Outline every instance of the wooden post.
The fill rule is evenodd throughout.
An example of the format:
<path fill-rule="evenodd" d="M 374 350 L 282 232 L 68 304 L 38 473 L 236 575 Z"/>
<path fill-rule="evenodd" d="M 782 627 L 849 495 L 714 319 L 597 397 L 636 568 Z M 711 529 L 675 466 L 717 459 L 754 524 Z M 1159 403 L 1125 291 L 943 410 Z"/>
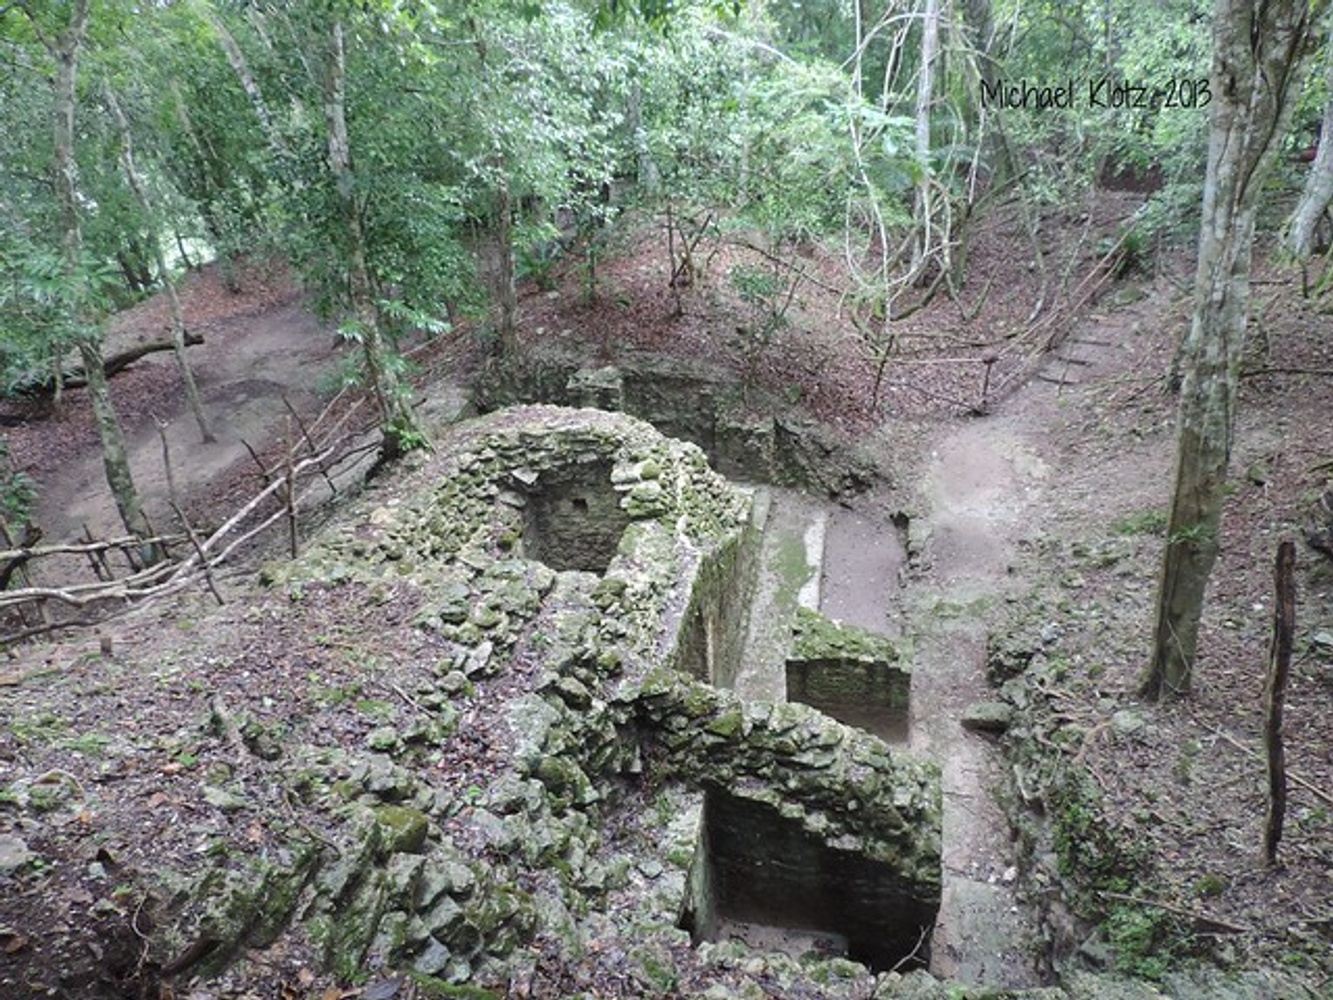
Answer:
<path fill-rule="evenodd" d="M 183 505 L 177 490 L 171 464 L 167 434 L 167 423 L 153 416 L 161 442 L 165 476 L 167 481 L 170 506 L 182 525 L 191 544 L 198 558 L 209 589 L 219 605 L 226 604 L 215 582 L 208 557 L 203 549 L 198 535 L 186 516 Z"/>
<path fill-rule="evenodd" d="M 288 521 L 290 554 L 293 559 L 298 556 L 298 517 L 295 490 L 294 454 L 296 446 L 294 442 L 291 417 L 288 417 L 286 424 L 285 447 L 286 470 L 285 475 L 285 501 Z"/>
<path fill-rule="evenodd" d="M 1263 851 L 1266 864 L 1275 865 L 1278 845 L 1281 838 L 1286 804 L 1287 779 L 1281 730 L 1284 699 L 1292 655 L 1295 617 L 1294 543 L 1289 539 L 1280 542 L 1275 564 L 1275 601 L 1272 637 L 1264 699 L 1265 727 L 1265 744 L 1269 787 L 1268 808 L 1265 822 Z"/>
<path fill-rule="evenodd" d="M 89 545 L 89 558 L 92 563 L 95 574 L 99 580 L 110 581 L 114 579 L 115 575 L 107 559 L 106 550 L 98 551 L 95 547 L 97 543 L 87 523 L 83 522 L 84 537 Z"/>
<path fill-rule="evenodd" d="M 980 412 L 984 413 L 988 405 L 988 396 L 993 367 L 999 359 L 998 353 L 988 352 L 982 358 L 985 367 L 983 378 L 979 408 Z"/>

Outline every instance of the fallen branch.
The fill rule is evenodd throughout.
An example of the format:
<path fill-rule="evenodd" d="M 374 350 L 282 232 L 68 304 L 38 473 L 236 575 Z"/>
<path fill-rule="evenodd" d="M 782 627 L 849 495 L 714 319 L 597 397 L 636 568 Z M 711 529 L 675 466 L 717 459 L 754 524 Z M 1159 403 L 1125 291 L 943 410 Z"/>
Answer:
<path fill-rule="evenodd" d="M 1196 724 L 1217 736 L 1256 760 L 1264 760 L 1260 754 L 1220 728 L 1195 720 Z M 1333 806 L 1333 795 L 1325 791 L 1306 778 L 1288 769 L 1285 773 L 1289 779 L 1305 788 L 1326 804 Z"/>
<path fill-rule="evenodd" d="M 1333 377 L 1333 369 L 1316 369 L 1297 367 L 1269 367 L 1265 368 L 1246 370 L 1240 373 L 1240 378 L 1247 378 L 1274 375 L 1307 375 L 1321 377 Z"/>
<path fill-rule="evenodd" d="M 171 464 L 168 440 L 166 433 L 167 423 L 154 417 L 161 442 L 165 476 L 168 487 L 169 504 L 183 527 L 196 554 L 202 557 L 203 553 L 198 536 L 186 515 L 180 501 Z M 207 585 L 219 605 L 226 604 L 216 584 L 206 559 L 203 563 L 203 571 Z"/>
<path fill-rule="evenodd" d="M 224 556 L 215 558 L 208 552 L 288 482 L 287 477 L 274 480 L 237 511 L 205 541 L 198 542 L 194 553 L 180 563 L 163 562 L 111 583 L 101 581 L 62 588 L 42 587 L 29 587 L 0 594 L 0 608 L 24 603 L 36 599 L 48 599 L 79 607 L 109 599 L 134 600 L 158 597 L 177 591 L 192 578 L 194 572 L 205 564 L 211 567 L 217 565 L 225 555 L 235 548 L 235 542 L 224 550 Z M 316 455 L 311 456 L 292 466 L 292 477 L 299 476 L 313 466 L 333 456 L 341 444 L 355 435 L 348 434 Z M 287 515 L 284 507 L 279 516 Z"/>
<path fill-rule="evenodd" d="M 1230 933 L 1245 934 L 1254 933 L 1254 928 L 1244 925 L 1234 923 L 1183 907 L 1157 900 L 1152 900 L 1137 896 L 1102 889 L 1098 894 L 1105 898 L 1156 908 L 1218 929 Z"/>
<path fill-rule="evenodd" d="M 87 628 L 98 624 L 98 620 L 92 619 L 73 619 L 61 621 L 49 621 L 39 625 L 23 629 L 16 633 L 0 638 L 0 648 L 5 648 L 46 633 L 68 628 Z"/>
<path fill-rule="evenodd" d="M 926 939 L 929 932 L 932 928 L 930 924 L 922 925 L 917 942 L 911 950 L 896 962 L 894 966 L 890 969 L 890 973 L 895 973 L 910 962 L 917 958 Z"/>
<path fill-rule="evenodd" d="M 174 344 L 171 339 L 146 342 L 104 358 L 103 370 L 106 377 L 110 377 L 149 354 L 174 350 Z M 87 382 L 83 368 L 76 368 L 62 374 L 62 383 L 65 388 L 71 388 L 85 386 Z M 54 391 L 55 379 L 53 375 L 40 382 L 35 382 L 23 388 L 30 394 L 49 394 Z M 187 332 L 185 336 L 185 346 L 195 346 L 204 343 L 202 334 Z"/>
<path fill-rule="evenodd" d="M 312 453 L 318 451 L 317 447 L 300 415 L 290 402 L 285 393 L 282 397 L 283 403 L 289 414 L 295 422 L 303 437 L 307 446 Z M 318 470 L 325 480 L 333 496 L 338 496 L 338 490 L 325 469 L 321 466 Z"/>
<path fill-rule="evenodd" d="M 178 592 L 203 575 L 216 598 L 221 599 L 212 570 L 227 560 L 236 550 L 284 516 L 291 520 L 302 502 L 313 493 L 311 489 L 298 489 L 303 477 L 318 473 L 332 487 L 332 474 L 341 465 L 376 445 L 356 443 L 374 428 L 343 429 L 364 402 L 365 396 L 355 400 L 320 434 L 319 429 L 345 394 L 339 391 L 307 427 L 293 411 L 309 454 L 298 460 L 298 446 L 289 427 L 282 472 L 267 469 L 254 450 L 247 447 L 266 478 L 265 485 L 206 539 L 201 539 L 186 518 L 175 489 L 166 439 L 160 426 L 171 506 L 187 530 L 185 536 L 158 534 L 147 540 L 129 537 L 102 541 L 88 540 L 44 548 L 43 553 L 67 552 L 87 554 L 90 559 L 103 559 L 106 551 L 121 550 L 131 554 L 135 546 L 155 542 L 164 545 L 187 537 L 194 552 L 179 562 L 163 561 L 118 579 L 105 579 L 62 587 L 26 587 L 0 593 L 0 609 L 21 608 L 35 602 L 41 610 L 52 600 L 77 608 L 109 601 L 120 601 L 125 608 L 133 601 L 146 602 Z M 62 627 L 76 627 L 93 623 L 80 620 L 46 625 L 0 639 L 7 644 Z M 278 492 L 278 510 L 255 525 L 237 534 L 241 526 Z M 18 547 L 10 543 L 11 556 L 21 556 L 34 546 Z"/>

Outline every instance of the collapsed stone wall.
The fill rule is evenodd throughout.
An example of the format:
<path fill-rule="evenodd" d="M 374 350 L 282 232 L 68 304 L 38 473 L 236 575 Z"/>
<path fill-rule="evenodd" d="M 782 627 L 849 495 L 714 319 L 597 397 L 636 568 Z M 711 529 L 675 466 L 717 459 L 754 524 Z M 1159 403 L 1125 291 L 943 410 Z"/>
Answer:
<path fill-rule="evenodd" d="M 616 413 L 528 406 L 481 417 L 440 442 L 438 456 L 404 480 L 405 500 L 364 509 L 329 529 L 299 561 L 266 567 L 263 578 L 297 596 L 352 582 L 373 590 L 386 584 L 421 595 L 413 625 L 439 642 L 441 661 L 407 696 L 425 721 L 372 731 L 365 747 L 295 747 L 274 773 L 284 800 L 301 810 L 280 849 L 255 858 L 230 858 L 199 873 L 164 878 L 182 901 L 157 942 L 168 968 L 190 955 L 198 969 L 218 969 L 242 946 L 264 944 L 292 925 L 318 946 L 326 964 L 348 975 L 369 961 L 462 983 L 531 961 L 521 942 L 552 934 L 576 947 L 582 922 L 626 876 L 600 830 L 629 785 L 646 782 L 732 796 L 741 808 L 776 814 L 798 840 L 854 869 L 849 876 L 926 922 L 938 904 L 940 881 L 940 794 L 937 770 L 803 705 L 750 703 L 705 682 L 734 651 L 752 557 L 751 496 L 712 472 L 698 446 L 664 438 L 646 424 Z M 604 538 L 594 566 L 552 567 L 532 559 L 542 551 L 533 504 L 566 502 L 590 490 L 613 499 L 624 529 L 603 569 Z M 484 787 L 459 789 L 418 764 L 459 737 L 459 719 L 475 689 L 499 692 L 509 743 L 500 773 Z M 669 923 L 652 933 L 668 943 L 678 931 Z"/>
<path fill-rule="evenodd" d="M 698 443 L 719 473 L 741 480 L 802 488 L 833 496 L 856 495 L 886 478 L 887 473 L 873 456 L 851 440 L 803 415 L 789 403 L 771 400 L 745 405 L 733 374 L 701 363 L 649 356 L 630 357 L 618 365 L 589 370 L 578 357 L 548 350 L 525 359 L 521 366 L 487 374 L 474 386 L 475 403 L 483 412 L 519 403 L 539 402 L 624 412 L 649 422 L 667 436 Z"/>

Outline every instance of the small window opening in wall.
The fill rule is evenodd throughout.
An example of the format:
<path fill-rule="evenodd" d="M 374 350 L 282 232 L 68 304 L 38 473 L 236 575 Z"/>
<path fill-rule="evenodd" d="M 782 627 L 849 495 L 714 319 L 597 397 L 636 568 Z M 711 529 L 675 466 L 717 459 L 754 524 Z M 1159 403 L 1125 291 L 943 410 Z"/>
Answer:
<path fill-rule="evenodd" d="M 611 483 L 612 462 L 606 458 L 542 470 L 534 481 L 519 484 L 526 497 L 521 553 L 523 557 L 541 562 L 558 571 L 581 571 L 603 574 L 618 550 L 620 540 L 631 519 L 619 505 L 620 496 Z"/>

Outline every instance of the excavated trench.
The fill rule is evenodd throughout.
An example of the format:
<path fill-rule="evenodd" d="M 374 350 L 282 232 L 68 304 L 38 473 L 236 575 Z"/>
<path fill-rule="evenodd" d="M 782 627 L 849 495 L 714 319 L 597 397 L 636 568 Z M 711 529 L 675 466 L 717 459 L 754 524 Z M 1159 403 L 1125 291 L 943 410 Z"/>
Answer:
<path fill-rule="evenodd" d="M 808 833 L 773 806 L 738 797 L 723 790 L 711 790 L 705 797 L 696 866 L 700 870 L 681 922 L 697 941 L 736 938 L 756 946 L 846 956 L 876 971 L 923 965 L 928 955 L 923 943 L 935 918 L 934 908 L 924 904 L 904 885 L 895 867 L 853 850 L 840 849 Z"/>
<path fill-rule="evenodd" d="M 858 488 L 869 484 L 864 475 L 811 467 L 830 453 L 793 439 L 778 421 L 728 415 L 718 385 L 676 375 L 666 382 L 602 369 L 569 373 L 563 381 L 536 380 L 525 389 L 527 398 L 630 412 L 667 434 L 700 444 L 716 469 L 755 486 L 751 531 L 738 550 L 707 568 L 699 592 L 709 596 L 687 611 L 680 627 L 678 667 L 698 679 L 756 701 L 799 702 L 901 748 L 908 742 L 911 674 L 901 628 L 901 594 L 907 567 L 907 517 L 877 517 L 814 498 L 810 490 L 826 491 L 830 479 Z M 923 902 L 894 866 L 849 845 L 835 846 L 768 804 L 714 786 L 699 798 L 696 855 L 682 904 L 680 924 L 696 941 L 739 940 L 757 948 L 850 957 L 877 971 L 926 966 L 938 902 Z M 543 475 L 527 491 L 523 553 L 552 567 L 604 572 L 625 525 L 605 468 L 590 464 Z"/>
<path fill-rule="evenodd" d="M 722 591 L 734 606 L 737 592 L 745 594 L 743 615 L 716 615 L 733 626 L 714 631 L 713 648 L 727 649 L 727 655 L 693 660 L 693 673 L 752 700 L 802 703 L 901 748 L 907 743 L 911 678 L 900 645 L 890 639 L 906 550 L 898 526 L 811 500 L 797 491 L 758 486 L 752 552 L 730 590 Z M 680 921 L 695 942 L 737 940 L 758 950 L 780 950 L 795 955 L 846 956 L 876 971 L 926 966 L 937 905 L 924 905 L 901 880 L 896 868 L 854 849 L 841 849 L 810 833 L 773 806 L 717 788 L 707 790 L 700 810 L 695 862 Z M 828 560 L 829 540 L 858 554 L 855 576 Z M 878 632 L 832 619 L 826 612 L 835 607 L 879 628 Z"/>
<path fill-rule="evenodd" d="M 630 413 L 669 435 L 699 444 L 714 468 L 737 482 L 757 484 L 754 508 L 755 540 L 749 563 L 719 599 L 685 624 L 691 650 L 682 660 L 695 676 L 758 703 L 804 702 L 833 718 L 937 762 L 944 774 L 944 888 L 938 920 L 912 953 L 939 975 L 1022 985 L 1040 985 L 1023 955 L 1033 927 L 1012 886 L 1012 844 L 1006 820 L 989 799 L 997 768 L 992 749 L 960 730 L 957 717 L 968 701 L 985 696 L 974 643 L 928 610 L 956 597 L 950 553 L 959 530 L 956 503 L 931 487 L 938 470 L 920 490 L 930 514 L 919 526 L 900 514 L 880 515 L 856 499 L 885 478 L 879 458 L 776 406 L 765 417 L 737 405 L 735 387 L 724 372 L 638 359 L 621 368 L 583 369 L 574 361 L 557 357 L 542 360 L 498 394 L 479 393 L 483 410 L 516 401 L 540 401 Z M 736 938 L 762 948 L 867 955 L 854 928 L 814 917 L 819 910 L 789 903 L 806 892 L 799 879 L 771 882 L 767 909 L 732 899 L 725 880 L 716 881 L 721 895 L 712 910 L 687 901 L 685 911 L 712 913 L 708 920 L 685 920 L 697 940 Z M 782 831 L 752 816 L 758 835 L 737 839 L 710 829 L 730 812 L 716 806 L 700 812 L 699 856 L 707 861 L 719 848 L 763 858 L 765 841 L 784 842 Z M 829 618 L 851 633 L 796 656 L 792 622 L 801 610 Z M 994 465 L 994 453 L 939 458 L 935 469 L 955 469 L 967 480 Z M 913 575 L 927 586 L 908 590 L 909 531 L 929 541 L 923 566 Z M 872 917 L 868 908 L 857 918 L 883 925 L 885 935 L 907 938 L 890 916 Z M 914 659 L 925 672 L 913 682 L 901 669 Z M 989 513 L 981 512 L 983 540 L 990 544 Z M 921 645 L 914 652 L 903 637 L 908 634 Z M 863 639 L 887 639 L 888 648 Z M 977 571 L 995 591 L 985 568 Z"/>

